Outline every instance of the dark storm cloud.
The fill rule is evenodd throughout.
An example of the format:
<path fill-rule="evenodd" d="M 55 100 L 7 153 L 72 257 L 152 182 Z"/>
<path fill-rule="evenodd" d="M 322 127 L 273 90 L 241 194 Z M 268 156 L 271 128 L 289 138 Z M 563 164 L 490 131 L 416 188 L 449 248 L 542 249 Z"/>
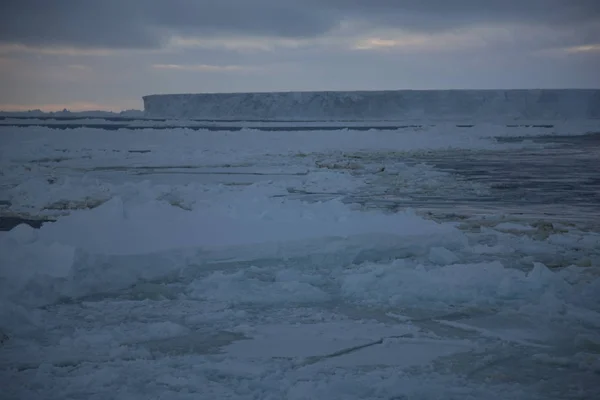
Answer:
<path fill-rule="evenodd" d="M 330 28 L 332 19 L 294 2 L 273 0 L 221 0 L 215 1 L 155 0 L 4 0 L 0 17 L 0 41 L 30 45 L 55 45 L 92 46 L 122 48 L 139 48 L 157 47 L 171 34 L 232 35 L 248 34 L 269 36 L 296 37 L 314 36 L 325 32 Z"/>
<path fill-rule="evenodd" d="M 172 35 L 198 35 L 206 37 L 244 35 L 294 38 L 319 36 L 334 28 L 344 19 L 357 20 L 370 27 L 391 27 L 423 32 L 434 32 L 479 23 L 529 23 L 549 26 L 574 27 L 591 23 L 596 29 L 600 20 L 600 0 L 293 0 L 30 0 L 3 0 L 0 18 L 0 42 L 30 45 L 56 45 L 80 47 L 137 48 L 157 48 Z M 588 30 L 587 36 L 595 36 L 597 29 Z"/>
<path fill-rule="evenodd" d="M 323 3 L 340 11 L 350 15 L 401 27 L 422 31 L 434 31 L 447 29 L 467 24 L 493 22 L 505 23 L 516 22 L 525 22 L 547 24 L 569 24 L 600 20 L 600 1 L 596 0 L 371 0 L 367 1 L 359 0 L 328 0 Z"/>

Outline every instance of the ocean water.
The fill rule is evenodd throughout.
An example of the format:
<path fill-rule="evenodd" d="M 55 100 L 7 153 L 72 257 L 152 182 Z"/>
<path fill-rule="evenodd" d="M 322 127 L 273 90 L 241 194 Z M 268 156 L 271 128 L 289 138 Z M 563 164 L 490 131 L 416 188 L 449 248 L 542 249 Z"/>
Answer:
<path fill-rule="evenodd" d="M 11 122 L 0 128 L 1 195 L 0 212 L 8 230 L 0 233 L 0 378 L 7 398 L 122 398 L 425 399 L 590 399 L 600 396 L 600 172 L 596 165 L 600 150 L 600 129 L 595 121 L 578 124 L 514 123 L 421 123 L 390 127 L 389 122 L 369 124 L 291 123 L 280 130 L 265 122 L 212 122 L 218 129 L 173 127 L 170 121 L 143 121 L 144 129 L 113 128 L 108 120 L 68 129 L 46 122 L 17 127 Z"/>

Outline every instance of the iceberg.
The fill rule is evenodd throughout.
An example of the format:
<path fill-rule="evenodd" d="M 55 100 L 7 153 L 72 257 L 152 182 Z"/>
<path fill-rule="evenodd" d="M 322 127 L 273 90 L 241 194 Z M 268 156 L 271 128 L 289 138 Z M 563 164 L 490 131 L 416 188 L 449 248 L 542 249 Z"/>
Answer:
<path fill-rule="evenodd" d="M 325 91 L 303 92 L 226 93 L 148 95 L 143 97 L 145 116 L 156 118 L 185 119 L 212 119 L 279 120 L 397 120 L 416 119 L 439 120 L 542 120 L 595 119 L 600 118 L 600 89 L 547 89 L 523 90 L 404 90 L 382 91 Z"/>

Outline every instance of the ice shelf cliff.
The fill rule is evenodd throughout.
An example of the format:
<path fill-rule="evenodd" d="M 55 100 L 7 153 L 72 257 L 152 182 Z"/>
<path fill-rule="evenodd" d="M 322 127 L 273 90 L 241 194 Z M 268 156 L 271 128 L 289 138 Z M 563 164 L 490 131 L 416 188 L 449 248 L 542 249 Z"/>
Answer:
<path fill-rule="evenodd" d="M 600 117 L 600 90 L 556 89 L 534 90 L 408 90 L 386 91 L 349 91 L 242 93 L 178 94 L 151 95 L 143 97 L 146 116 L 151 117 L 182 119 L 314 120 L 378 120 L 429 119 L 492 120 L 496 119 L 535 120 L 595 119 Z"/>

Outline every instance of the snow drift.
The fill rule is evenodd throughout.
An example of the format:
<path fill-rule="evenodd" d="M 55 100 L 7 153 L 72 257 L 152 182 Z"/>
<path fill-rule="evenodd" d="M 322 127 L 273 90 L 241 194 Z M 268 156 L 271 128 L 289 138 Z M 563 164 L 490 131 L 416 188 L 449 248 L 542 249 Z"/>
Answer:
<path fill-rule="evenodd" d="M 571 89 L 555 90 L 542 89 L 538 90 L 422 90 L 326 92 L 217 93 L 211 94 L 179 94 L 151 95 L 143 97 L 145 112 L 148 117 L 174 118 L 239 119 L 344 120 L 409 119 L 484 120 L 507 119 L 543 120 L 552 119 L 588 119 L 600 118 L 600 90 L 581 90 Z"/>

